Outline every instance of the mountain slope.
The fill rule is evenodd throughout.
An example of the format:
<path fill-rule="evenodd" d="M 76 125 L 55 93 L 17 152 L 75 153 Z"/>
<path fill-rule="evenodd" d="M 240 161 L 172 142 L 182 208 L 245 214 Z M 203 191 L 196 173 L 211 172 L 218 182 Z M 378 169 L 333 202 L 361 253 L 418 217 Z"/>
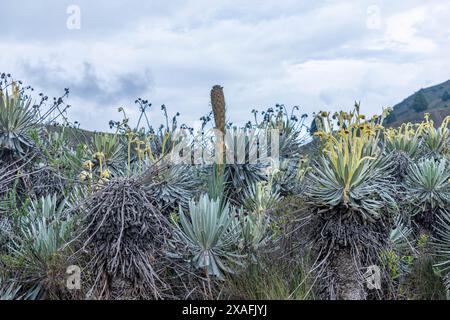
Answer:
<path fill-rule="evenodd" d="M 386 121 L 385 124 L 392 127 L 398 126 L 406 122 L 419 122 L 423 119 L 424 113 L 428 112 L 436 124 L 440 124 L 444 118 L 450 114 L 450 80 L 445 82 L 431 87 L 421 89 L 398 104 L 393 107 L 393 111 Z M 424 97 L 426 102 L 425 105 L 420 105 L 420 94 Z"/>

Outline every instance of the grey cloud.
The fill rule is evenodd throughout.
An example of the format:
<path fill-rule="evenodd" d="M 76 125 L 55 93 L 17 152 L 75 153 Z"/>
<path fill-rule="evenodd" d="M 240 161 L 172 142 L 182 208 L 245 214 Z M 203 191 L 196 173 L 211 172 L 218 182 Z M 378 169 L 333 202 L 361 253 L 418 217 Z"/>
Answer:
<path fill-rule="evenodd" d="M 64 73 L 60 67 L 47 67 L 44 63 L 34 64 L 24 62 L 22 65 L 23 73 L 29 76 L 26 82 L 37 84 L 41 88 L 45 88 L 62 89 L 61 86 L 70 88 L 71 96 L 80 99 L 91 100 L 105 106 L 110 106 L 119 101 L 127 100 L 132 101 L 137 98 L 150 92 L 152 81 L 151 73 L 149 69 L 145 69 L 137 73 L 131 73 L 127 72 L 115 74 L 113 80 L 113 85 L 107 86 L 101 84 L 105 81 L 97 75 L 95 67 L 92 63 L 84 62 L 82 67 L 79 71 L 80 75 L 75 78 L 70 74 Z"/>

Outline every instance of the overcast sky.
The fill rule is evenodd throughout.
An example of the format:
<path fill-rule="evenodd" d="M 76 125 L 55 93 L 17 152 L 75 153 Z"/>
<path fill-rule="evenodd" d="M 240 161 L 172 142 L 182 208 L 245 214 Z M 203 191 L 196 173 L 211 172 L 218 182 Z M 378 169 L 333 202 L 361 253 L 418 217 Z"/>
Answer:
<path fill-rule="evenodd" d="M 450 0 L 404 1 L 349 1 L 240 0 L 142 1 L 108 0 L 0 0 L 0 72 L 7 72 L 51 96 L 62 93 L 65 86 L 70 88 L 71 119 L 80 121 L 83 128 L 102 130 L 107 128 L 109 119 L 121 119 L 116 109 L 122 105 L 134 120 L 138 111 L 133 102 L 138 96 L 153 102 L 152 121 L 156 124 L 161 121 L 160 105 L 165 103 L 170 113 L 180 112 L 182 120 L 191 125 L 209 110 L 209 91 L 213 85 L 220 84 L 224 87 L 230 120 L 243 123 L 250 119 L 252 108 L 265 108 L 281 102 L 290 107 L 297 105 L 308 114 L 322 109 L 335 110 L 352 107 L 355 100 L 360 100 L 364 112 L 371 114 L 381 111 L 381 107 L 392 106 L 419 89 L 450 79 Z M 66 12 L 69 5 L 76 5 L 81 10 L 80 30 L 66 27 L 77 16 Z"/>

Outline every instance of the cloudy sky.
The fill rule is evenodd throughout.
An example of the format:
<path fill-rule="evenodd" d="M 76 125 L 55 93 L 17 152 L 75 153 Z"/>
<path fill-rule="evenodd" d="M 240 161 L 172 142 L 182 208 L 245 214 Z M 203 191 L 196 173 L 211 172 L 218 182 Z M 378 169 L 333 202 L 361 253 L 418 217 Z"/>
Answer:
<path fill-rule="evenodd" d="M 421 88 L 450 79 L 450 0 L 404 1 L 373 1 L 217 0 L 165 1 L 145 0 L 70 0 L 0 0 L 0 72 L 7 72 L 51 96 L 62 93 L 65 86 L 70 88 L 71 119 L 79 121 L 85 129 L 107 129 L 109 119 L 121 119 L 116 109 L 122 105 L 134 120 L 138 112 L 133 102 L 138 96 L 153 102 L 152 121 L 156 124 L 161 121 L 160 104 L 166 104 L 170 113 L 180 112 L 183 121 L 191 125 L 209 110 L 209 90 L 215 83 L 224 86 L 229 116 L 235 122 L 245 123 L 250 117 L 252 108 L 265 108 L 280 103 L 290 106 L 298 105 L 308 114 L 322 109 L 335 110 L 351 107 L 356 99 L 361 101 L 363 110 L 369 114 L 380 112 L 382 107 L 394 105 Z M 77 30 L 77 12 L 69 10 L 72 4 L 80 10 L 80 24 Z"/>

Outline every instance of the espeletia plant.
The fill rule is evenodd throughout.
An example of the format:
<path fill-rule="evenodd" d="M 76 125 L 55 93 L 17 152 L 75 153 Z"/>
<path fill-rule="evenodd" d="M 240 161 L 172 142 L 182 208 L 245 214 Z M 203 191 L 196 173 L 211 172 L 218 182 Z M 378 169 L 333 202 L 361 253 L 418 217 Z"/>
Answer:
<path fill-rule="evenodd" d="M 20 299 L 20 293 L 19 295 L 20 286 L 13 282 L 10 282 L 5 279 L 3 279 L 1 273 L 0 276 L 0 301 L 11 300 L 16 300 Z"/>
<path fill-rule="evenodd" d="M 447 210 L 440 210 L 440 213 L 437 217 L 435 225 L 435 235 L 433 239 L 433 244 L 437 261 L 435 266 L 443 273 L 444 277 L 444 282 L 447 289 L 448 295 L 450 295 L 450 212 Z"/>
<path fill-rule="evenodd" d="M 229 129 L 225 135 L 225 141 L 226 163 L 224 167 L 225 191 L 231 202 L 236 205 L 242 206 L 246 199 L 246 193 L 250 187 L 259 182 L 266 180 L 267 176 L 264 169 L 271 164 L 269 158 L 264 153 L 265 151 L 260 148 L 254 143 L 258 138 L 258 134 L 265 136 L 263 132 L 249 133 L 247 129 Z M 258 159 L 258 155 L 264 155 Z"/>
<path fill-rule="evenodd" d="M 28 154 L 34 147 L 34 143 L 29 134 L 29 130 L 35 126 L 36 122 L 37 112 L 32 103 L 31 98 L 24 97 L 23 93 L 17 84 L 13 82 L 11 88 L 12 88 L 10 93 L 7 87 L 4 91 L 0 86 L 0 159 L 6 161 L 17 160 Z"/>
<path fill-rule="evenodd" d="M 383 249 L 379 253 L 381 265 L 386 276 L 382 288 L 384 288 L 385 294 L 384 298 L 388 299 L 395 298 L 401 293 L 401 285 L 405 282 L 412 269 L 414 258 L 417 255 L 417 251 L 415 247 L 415 239 L 412 228 L 410 226 L 410 221 L 403 218 L 401 214 L 396 214 L 393 220 L 393 224 L 390 231 L 388 245 Z"/>
<path fill-rule="evenodd" d="M 143 185 L 156 206 L 158 206 L 159 210 L 167 215 L 174 212 L 177 212 L 180 207 L 186 210 L 188 209 L 189 201 L 195 196 L 196 192 L 201 186 L 198 178 L 196 166 L 194 166 L 179 164 L 171 164 L 168 160 L 163 160 L 153 164 L 150 170 L 154 170 L 156 172 L 149 176 L 147 174 L 148 179 L 144 179 L 144 183 Z"/>
<path fill-rule="evenodd" d="M 179 215 L 179 219 L 173 219 L 174 227 L 174 233 L 171 242 L 171 257 L 185 260 L 194 270 L 198 270 L 205 276 L 214 276 L 219 278 L 223 278 L 224 274 L 235 272 L 236 268 L 242 265 L 244 256 L 240 249 L 240 245 L 242 241 L 242 234 L 239 216 L 242 213 L 228 204 L 222 205 L 220 199 L 211 199 L 206 193 L 197 201 L 192 200 L 189 205 L 189 214 L 180 210 Z"/>
<path fill-rule="evenodd" d="M 247 200 L 244 207 L 245 214 L 240 216 L 244 244 L 246 251 L 250 253 L 250 257 L 254 260 L 268 248 L 268 244 L 271 243 L 271 240 L 276 240 L 273 233 L 271 230 L 271 224 L 274 222 L 271 216 L 271 211 L 278 203 L 281 199 L 279 192 L 272 185 L 273 177 L 270 177 L 268 182 L 260 182 L 250 188 L 247 194 Z"/>
<path fill-rule="evenodd" d="M 33 89 L 30 87 L 23 87 L 22 82 L 13 80 L 10 74 L 0 73 L 0 160 L 11 162 L 22 160 L 29 160 L 29 155 L 36 152 L 36 145 L 32 138 L 32 130 L 39 135 L 43 125 L 53 123 L 61 116 L 63 115 L 68 106 L 63 107 L 64 99 L 68 96 L 69 90 L 65 88 L 65 94 L 58 98 L 54 98 L 53 103 L 47 106 L 48 97 L 40 93 L 40 101 L 34 103 L 30 93 Z"/>
<path fill-rule="evenodd" d="M 422 125 L 416 125 L 409 123 L 401 125 L 399 128 L 386 128 L 384 134 L 385 152 L 388 154 L 392 154 L 392 164 L 395 175 L 399 181 L 402 181 L 406 175 L 407 170 L 409 165 L 420 156 L 421 150 L 421 141 Z"/>
<path fill-rule="evenodd" d="M 313 164 L 305 179 L 304 201 L 308 205 L 310 238 L 317 253 L 318 269 L 326 283 L 323 284 L 327 291 L 323 293 L 326 298 L 351 299 L 365 299 L 367 296 L 361 270 L 378 262 L 378 252 L 388 244 L 390 217 L 390 212 L 397 210 L 393 196 L 395 192 L 395 180 L 391 177 L 390 160 L 384 153 L 379 141 L 382 130 L 382 122 L 386 115 L 386 110 L 381 117 L 375 116 L 369 120 L 359 113 L 358 103 L 353 111 L 337 113 L 335 117 L 339 124 L 337 129 L 333 128 L 334 123 L 327 112 L 321 112 L 322 122 L 326 125 L 314 134 L 322 140 L 321 155 Z"/>
<path fill-rule="evenodd" d="M 430 119 L 430 116 L 427 112 L 425 115 L 425 120 L 422 124 L 423 128 L 423 152 L 426 157 L 432 157 L 436 159 L 443 157 L 449 157 L 450 153 L 450 129 L 449 131 L 450 116 L 447 116 L 442 122 L 440 126 L 436 128 L 433 120 Z"/>
<path fill-rule="evenodd" d="M 15 283 L 21 286 L 21 291 L 25 299 L 54 299 L 61 298 L 69 294 L 65 286 L 66 269 L 70 264 L 69 256 L 73 253 L 71 246 L 67 244 L 73 237 L 75 230 L 76 218 L 66 214 L 66 206 L 64 201 L 59 202 L 56 196 L 49 195 L 31 203 L 27 212 L 17 223 L 17 232 L 11 237 L 9 253 L 4 261 L 8 270 L 14 270 L 18 271 L 14 278 Z"/>
<path fill-rule="evenodd" d="M 75 154 L 71 157 L 69 157 L 70 163 L 80 171 L 79 178 L 81 181 L 94 180 L 99 182 L 122 174 L 126 165 L 125 151 L 118 134 L 102 134 L 96 133 L 92 138 L 90 143 L 84 146 L 83 150 L 81 152 L 82 156 Z"/>
<path fill-rule="evenodd" d="M 304 151 L 302 149 L 307 139 L 307 129 L 305 122 L 307 118 L 306 113 L 299 117 L 294 113 L 300 109 L 297 106 L 291 109 L 290 114 L 284 105 L 276 104 L 275 109 L 270 108 L 263 112 L 263 121 L 258 122 L 256 109 L 254 112 L 256 125 L 259 129 L 263 128 L 268 131 L 275 130 L 278 134 L 278 148 L 277 152 L 279 159 L 279 170 L 277 175 L 273 182 L 274 186 L 278 187 L 279 191 L 282 196 L 292 195 L 298 191 L 300 187 L 299 174 L 299 163 L 303 163 L 304 159 Z"/>
<path fill-rule="evenodd" d="M 224 92 L 222 86 L 216 85 L 211 89 L 211 98 L 212 112 L 214 116 L 215 132 L 215 138 L 207 151 L 216 162 L 217 166 L 209 166 L 213 173 L 218 168 L 221 172 L 223 169 L 224 184 L 224 191 L 229 201 L 234 205 L 242 206 L 245 200 L 245 193 L 249 187 L 256 183 L 265 179 L 265 175 L 263 170 L 267 163 L 262 159 L 257 159 L 258 153 L 263 154 L 255 142 L 257 142 L 258 137 L 256 132 L 247 128 L 232 128 L 226 125 L 226 112 Z"/>
<path fill-rule="evenodd" d="M 412 163 L 409 168 L 405 182 L 406 200 L 414 220 L 417 224 L 420 233 L 432 233 L 436 217 L 440 211 L 446 209 L 450 204 L 450 186 L 449 182 L 450 176 L 450 167 L 448 161 L 444 159 L 438 160 L 431 158 L 421 160 L 417 163 Z"/>

